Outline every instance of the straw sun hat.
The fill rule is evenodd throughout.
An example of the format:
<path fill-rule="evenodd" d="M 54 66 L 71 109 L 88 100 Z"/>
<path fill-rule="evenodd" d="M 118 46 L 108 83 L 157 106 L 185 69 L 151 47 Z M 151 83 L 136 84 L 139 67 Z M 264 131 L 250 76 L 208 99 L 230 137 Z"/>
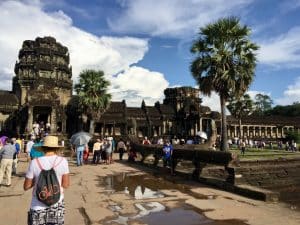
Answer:
<path fill-rule="evenodd" d="M 58 138 L 57 136 L 53 136 L 49 135 L 45 137 L 44 136 L 43 145 L 41 146 L 36 146 L 35 148 L 38 150 L 53 150 L 61 148 L 63 148 L 63 146 L 59 145 L 58 142 Z"/>

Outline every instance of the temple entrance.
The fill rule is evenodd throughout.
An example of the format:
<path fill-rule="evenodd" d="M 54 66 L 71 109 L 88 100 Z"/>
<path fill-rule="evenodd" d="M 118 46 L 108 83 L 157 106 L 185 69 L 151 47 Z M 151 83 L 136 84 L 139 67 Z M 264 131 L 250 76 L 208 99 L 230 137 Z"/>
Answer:
<path fill-rule="evenodd" d="M 35 122 L 41 125 L 46 125 L 47 123 L 51 123 L 51 116 L 52 108 L 47 106 L 37 106 L 33 107 L 33 120 L 34 124 Z"/>

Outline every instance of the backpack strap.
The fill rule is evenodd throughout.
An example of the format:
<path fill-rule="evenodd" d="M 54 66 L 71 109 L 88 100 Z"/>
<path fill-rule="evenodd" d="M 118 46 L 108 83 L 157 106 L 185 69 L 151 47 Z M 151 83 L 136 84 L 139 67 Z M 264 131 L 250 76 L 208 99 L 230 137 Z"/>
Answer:
<path fill-rule="evenodd" d="M 64 158 L 62 157 L 57 157 L 54 162 L 53 167 L 54 168 L 55 168 L 62 162 Z M 56 165 L 55 163 L 57 158 L 60 158 L 60 160 Z"/>
<path fill-rule="evenodd" d="M 36 158 L 37 163 L 41 171 L 42 169 L 43 171 L 43 168 L 38 158 Z"/>
<path fill-rule="evenodd" d="M 53 164 L 52 168 L 56 168 L 63 160 L 63 157 L 56 157 Z M 38 158 L 36 158 L 37 163 L 39 168 L 41 169 L 39 170 L 43 170 L 43 168 Z M 60 158 L 60 161 L 56 164 L 55 164 L 57 159 Z"/>

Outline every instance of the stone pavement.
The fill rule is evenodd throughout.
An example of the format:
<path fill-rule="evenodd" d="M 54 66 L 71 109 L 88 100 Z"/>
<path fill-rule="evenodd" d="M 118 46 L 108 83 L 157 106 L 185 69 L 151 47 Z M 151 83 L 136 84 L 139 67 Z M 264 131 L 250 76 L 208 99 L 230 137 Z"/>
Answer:
<path fill-rule="evenodd" d="M 130 190 L 114 191 L 106 189 L 108 184 L 113 185 L 114 180 L 108 180 L 108 183 L 103 183 L 101 178 L 116 174 L 142 174 L 144 178 L 148 177 L 147 169 L 137 166 L 132 166 L 126 163 L 122 163 L 116 162 L 110 165 L 86 165 L 82 167 L 75 166 L 75 161 L 69 160 L 71 176 L 71 187 L 65 191 L 66 214 L 65 223 L 67 225 L 104 224 L 146 224 L 140 219 L 145 215 L 163 210 L 169 211 L 187 204 L 202 212 L 202 220 L 207 220 L 205 224 L 243 224 L 264 225 L 268 224 L 277 225 L 295 225 L 300 224 L 300 211 L 289 208 L 282 204 L 268 203 L 249 199 L 219 190 L 208 187 L 189 181 L 185 181 L 180 178 L 166 177 L 173 181 L 174 189 L 167 187 L 160 190 L 164 197 L 158 195 L 150 198 L 134 198 L 129 195 Z M 25 160 L 21 159 L 18 170 L 18 176 L 13 177 L 12 183 L 12 187 L 0 187 L 0 225 L 21 225 L 26 224 L 27 212 L 31 198 L 31 191 L 24 192 L 22 187 L 25 173 L 28 164 Z M 157 185 L 164 183 L 164 178 L 160 177 L 156 177 L 157 181 Z M 177 223 L 173 221 L 171 225 L 176 225 Z M 123 179 L 121 176 L 115 179 Z M 226 220 L 235 219 L 231 222 Z"/>

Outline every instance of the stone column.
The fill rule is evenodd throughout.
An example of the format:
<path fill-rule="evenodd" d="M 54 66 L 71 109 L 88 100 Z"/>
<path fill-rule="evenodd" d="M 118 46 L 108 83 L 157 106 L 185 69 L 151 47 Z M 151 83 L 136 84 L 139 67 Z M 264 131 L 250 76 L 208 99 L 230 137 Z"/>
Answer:
<path fill-rule="evenodd" d="M 241 140 L 242 139 L 244 138 L 244 126 L 242 125 L 243 126 L 238 125 L 237 127 L 239 131 L 238 133 L 237 131 L 237 134 Z"/>
<path fill-rule="evenodd" d="M 237 128 L 235 124 L 234 127 L 234 137 L 237 137 Z"/>
<path fill-rule="evenodd" d="M 57 131 L 57 125 L 56 116 L 56 112 L 55 108 L 52 108 L 51 114 L 51 118 L 50 121 L 51 119 L 50 126 L 50 133 L 56 133 Z"/>
<path fill-rule="evenodd" d="M 34 107 L 30 106 L 28 108 L 28 113 L 27 128 L 27 132 L 30 133 L 31 133 L 31 132 L 33 128 L 32 129 L 33 121 L 33 108 Z"/>
<path fill-rule="evenodd" d="M 199 126 L 200 129 L 198 129 L 202 132 L 203 131 L 202 128 L 202 118 L 200 118 L 199 123 L 200 128 Z"/>
<path fill-rule="evenodd" d="M 65 135 L 66 131 L 66 119 L 64 118 L 66 118 L 65 116 L 62 120 L 62 129 L 61 127 L 62 133 L 64 133 Z"/>
<path fill-rule="evenodd" d="M 260 138 L 262 134 L 261 131 L 261 126 L 259 126 L 259 136 Z"/>

